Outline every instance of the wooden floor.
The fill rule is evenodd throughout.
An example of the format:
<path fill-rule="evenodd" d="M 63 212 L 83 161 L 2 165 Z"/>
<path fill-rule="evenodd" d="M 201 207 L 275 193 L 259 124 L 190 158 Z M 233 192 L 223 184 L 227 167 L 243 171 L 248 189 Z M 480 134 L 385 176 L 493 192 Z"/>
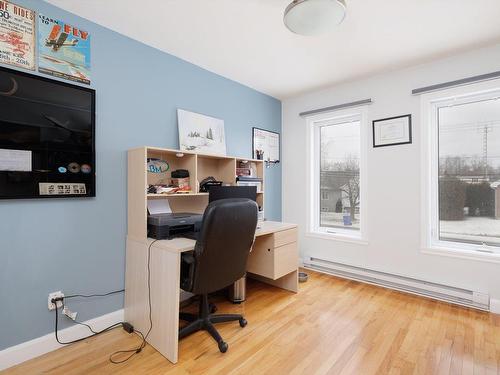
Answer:
<path fill-rule="evenodd" d="M 108 354 L 120 349 L 132 347 L 139 343 L 139 339 L 118 329 L 96 338 L 64 348 L 10 369 L 5 374 L 243 374 L 360 374 L 500 374 L 500 316 L 476 311 L 368 285 L 310 272 L 309 282 L 300 285 L 300 292 L 296 295 L 256 282 L 249 282 L 246 303 L 240 306 L 218 301 L 219 312 L 243 312 L 250 324 L 242 330 L 237 323 L 218 324 L 219 331 L 229 344 L 228 353 L 221 354 L 213 340 L 204 332 L 199 332 L 181 341 L 179 363 L 173 366 L 150 346 L 124 365 L 109 364 Z"/>

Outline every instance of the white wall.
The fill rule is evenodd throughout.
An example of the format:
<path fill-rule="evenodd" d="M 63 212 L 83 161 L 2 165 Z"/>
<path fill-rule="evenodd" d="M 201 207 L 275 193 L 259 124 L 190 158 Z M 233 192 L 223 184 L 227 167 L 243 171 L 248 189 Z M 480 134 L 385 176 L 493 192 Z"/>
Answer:
<path fill-rule="evenodd" d="M 411 89 L 500 70 L 500 44 L 490 48 L 483 49 L 407 69 L 378 75 L 285 100 L 283 106 L 283 221 L 299 223 L 301 256 L 315 256 L 334 261 L 417 278 L 463 288 L 486 292 L 496 299 L 500 299 L 500 264 L 421 253 L 420 215 L 421 211 L 421 148 L 420 97 L 411 95 Z M 375 102 L 368 107 L 368 132 L 369 138 L 367 171 L 368 189 L 364 203 L 368 205 L 367 220 L 368 228 L 366 245 L 314 238 L 305 236 L 306 224 L 306 185 L 307 181 L 306 162 L 306 120 L 298 116 L 300 112 L 358 100 L 370 98 Z M 371 143 L 371 120 L 400 115 L 412 113 L 413 127 L 413 144 L 373 149 Z"/>

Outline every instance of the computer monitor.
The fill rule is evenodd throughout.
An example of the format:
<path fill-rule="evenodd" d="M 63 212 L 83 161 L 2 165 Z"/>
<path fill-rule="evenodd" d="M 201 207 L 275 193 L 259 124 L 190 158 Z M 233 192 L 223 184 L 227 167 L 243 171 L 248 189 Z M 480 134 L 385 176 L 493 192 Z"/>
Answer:
<path fill-rule="evenodd" d="M 215 201 L 217 200 L 231 198 L 246 198 L 251 200 L 256 201 L 257 197 L 257 186 L 210 186 L 209 191 L 209 202 Z"/>

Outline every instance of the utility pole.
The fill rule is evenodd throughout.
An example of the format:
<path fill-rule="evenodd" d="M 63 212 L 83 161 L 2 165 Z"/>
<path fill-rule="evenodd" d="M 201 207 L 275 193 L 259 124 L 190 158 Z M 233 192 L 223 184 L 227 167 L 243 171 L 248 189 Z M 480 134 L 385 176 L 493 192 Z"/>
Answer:
<path fill-rule="evenodd" d="M 488 180 L 489 176 L 488 165 L 488 134 L 493 131 L 493 130 L 490 125 L 491 124 L 486 123 L 483 127 L 482 131 L 483 135 L 483 154 L 484 174 L 485 178 Z"/>

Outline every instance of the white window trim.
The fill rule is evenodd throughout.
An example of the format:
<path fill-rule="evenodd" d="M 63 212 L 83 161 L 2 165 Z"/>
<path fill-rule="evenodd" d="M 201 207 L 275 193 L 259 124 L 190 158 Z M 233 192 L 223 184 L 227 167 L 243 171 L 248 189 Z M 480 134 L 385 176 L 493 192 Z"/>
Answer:
<path fill-rule="evenodd" d="M 422 95 L 421 102 L 422 136 L 421 159 L 422 202 L 421 229 L 421 249 L 422 253 L 489 262 L 500 262 L 500 249 L 494 247 L 440 240 L 436 238 L 439 223 L 438 194 L 438 155 L 437 118 L 436 114 L 437 108 L 447 104 L 457 104 L 469 102 L 473 99 L 485 99 L 493 97 L 500 97 L 500 80 L 493 80 L 449 89 Z"/>
<path fill-rule="evenodd" d="M 306 196 L 307 194 L 307 223 L 306 236 L 325 239 L 362 244 L 367 244 L 366 234 L 367 232 L 367 182 L 366 175 L 367 153 L 367 143 L 369 132 L 366 107 L 356 107 L 324 113 L 313 116 L 307 117 L 307 174 L 308 178 Z M 351 120 L 355 120 L 360 122 L 360 200 L 361 204 L 360 211 L 360 230 L 355 230 L 340 228 L 330 228 L 328 232 L 319 228 L 319 215 L 318 215 L 320 204 L 320 173 L 316 173 L 316 167 L 319 166 L 319 152 L 315 152 L 319 149 L 319 136 L 315 136 L 319 129 L 318 122 L 323 121 L 331 121 L 341 123 Z"/>

